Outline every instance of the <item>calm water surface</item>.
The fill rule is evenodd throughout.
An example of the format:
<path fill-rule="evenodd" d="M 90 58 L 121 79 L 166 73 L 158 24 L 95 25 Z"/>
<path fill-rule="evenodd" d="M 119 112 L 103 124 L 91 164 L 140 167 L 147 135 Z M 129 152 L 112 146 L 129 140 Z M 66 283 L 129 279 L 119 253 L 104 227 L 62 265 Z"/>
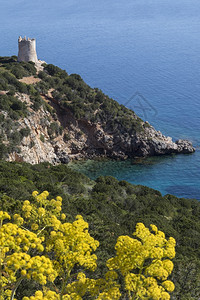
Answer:
<path fill-rule="evenodd" d="M 20 34 L 37 38 L 37 50 L 39 58 L 64 68 L 70 73 L 79 73 L 90 86 L 101 88 L 105 93 L 124 104 L 138 91 L 143 95 L 145 101 L 134 97 L 126 106 L 135 110 L 143 119 L 147 120 L 159 130 L 175 139 L 180 138 L 189 138 L 198 149 L 194 155 L 183 155 L 160 158 L 150 158 L 146 160 L 138 161 L 115 162 L 109 161 L 100 162 L 88 161 L 74 166 L 92 178 L 102 175 L 111 175 L 135 183 L 143 184 L 160 190 L 163 194 L 170 193 L 180 196 L 200 199 L 200 153 L 199 149 L 200 141 L 200 41 L 199 35 L 200 29 L 200 2 L 196 0 L 133 0 L 90 1 L 86 0 L 56 0 L 31 1 L 23 0 L 0 0 L 0 56 L 17 54 L 17 39 Z"/>

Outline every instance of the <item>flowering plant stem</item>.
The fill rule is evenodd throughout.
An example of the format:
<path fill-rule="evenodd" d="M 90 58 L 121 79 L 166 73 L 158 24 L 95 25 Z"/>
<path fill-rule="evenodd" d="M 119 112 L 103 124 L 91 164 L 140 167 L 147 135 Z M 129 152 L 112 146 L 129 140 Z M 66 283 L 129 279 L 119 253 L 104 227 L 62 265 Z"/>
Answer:
<path fill-rule="evenodd" d="M 20 278 L 19 279 L 16 283 L 12 290 L 12 292 L 10 300 L 14 300 L 14 297 L 17 289 L 21 283 L 23 279 L 22 277 Z"/>
<path fill-rule="evenodd" d="M 65 289 L 67 283 L 70 276 L 70 272 L 69 270 L 63 282 L 61 291 L 60 296 L 60 300 L 63 300 L 63 296 Z"/>

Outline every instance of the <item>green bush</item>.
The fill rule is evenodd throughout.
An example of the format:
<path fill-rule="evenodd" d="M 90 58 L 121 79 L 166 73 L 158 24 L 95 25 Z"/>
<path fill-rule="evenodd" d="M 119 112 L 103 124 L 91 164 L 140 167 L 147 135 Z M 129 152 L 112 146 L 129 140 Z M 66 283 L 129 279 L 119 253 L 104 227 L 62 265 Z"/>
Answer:
<path fill-rule="evenodd" d="M 40 136 L 40 139 L 44 144 L 45 140 L 44 135 L 42 133 Z"/>
<path fill-rule="evenodd" d="M 25 128 L 20 129 L 20 134 L 23 136 L 21 137 L 26 137 L 30 135 L 30 128 L 29 127 L 25 127 Z"/>
<path fill-rule="evenodd" d="M 120 235 L 131 234 L 137 222 L 144 222 L 146 227 L 153 223 L 157 225 L 162 231 L 166 232 L 166 236 L 173 236 L 177 241 L 175 265 L 175 270 L 172 275 L 176 285 L 175 298 L 186 299 L 194 298 L 200 293 L 200 289 L 198 285 L 200 256 L 200 222 L 199 218 L 200 208 L 200 203 L 195 200 L 191 200 L 180 198 L 170 195 L 162 196 L 158 191 L 139 185 L 132 185 L 124 181 L 119 181 L 112 177 L 108 176 L 98 178 L 95 182 L 90 180 L 83 175 L 72 170 L 66 165 L 53 166 L 47 163 L 32 166 L 28 164 L 11 163 L 0 161 L 0 207 L 8 206 L 7 210 L 14 212 L 20 207 L 20 202 L 15 205 L 13 201 L 6 203 L 5 192 L 8 197 L 20 200 L 29 199 L 33 190 L 49 190 L 52 198 L 59 194 L 63 199 L 63 208 L 68 220 L 72 220 L 76 215 L 81 213 L 90 225 L 90 232 L 95 238 L 99 240 L 101 245 L 97 252 L 99 258 L 99 266 L 97 273 L 101 276 L 105 269 L 103 262 L 113 254 L 113 250 L 116 238 Z M 186 289 L 182 288 L 186 277 L 188 278 Z"/>

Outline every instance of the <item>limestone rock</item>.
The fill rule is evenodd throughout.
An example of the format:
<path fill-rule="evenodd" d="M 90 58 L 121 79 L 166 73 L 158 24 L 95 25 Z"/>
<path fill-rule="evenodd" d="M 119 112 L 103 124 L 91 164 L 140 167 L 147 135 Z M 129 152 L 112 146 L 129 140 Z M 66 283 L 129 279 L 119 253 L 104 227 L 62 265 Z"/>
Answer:
<path fill-rule="evenodd" d="M 180 139 L 176 141 L 176 144 L 178 148 L 178 152 L 181 153 L 187 154 L 190 153 L 194 152 L 195 150 L 191 142 L 187 140 Z"/>
<path fill-rule="evenodd" d="M 125 159 L 129 158 L 169 154 L 176 153 L 193 153 L 195 150 L 191 142 L 184 140 L 180 140 L 173 142 L 171 137 L 164 136 L 160 131 L 156 131 L 149 123 L 145 122 L 142 125 L 142 130 L 135 132 L 130 132 L 121 130 L 122 126 L 119 123 L 116 131 L 112 131 L 110 127 L 100 123 L 94 124 L 86 120 L 76 120 L 68 111 L 64 112 L 59 106 L 58 102 L 52 98 L 52 105 L 56 110 L 56 118 L 42 106 L 37 112 L 32 109 L 32 104 L 29 95 L 17 93 L 18 99 L 27 104 L 29 112 L 29 116 L 20 120 L 20 128 L 28 127 L 31 130 L 29 136 L 23 138 L 20 147 L 20 153 L 11 153 L 7 159 L 11 161 L 15 160 L 28 162 L 34 164 L 47 161 L 53 164 L 63 163 L 67 164 L 70 160 L 88 158 L 93 159 L 97 157 L 107 157 L 117 159 Z M 63 126 L 62 133 L 52 135 L 49 129 L 52 123 L 56 123 L 58 128 Z M 44 100 L 51 99 L 50 97 L 43 96 Z"/>

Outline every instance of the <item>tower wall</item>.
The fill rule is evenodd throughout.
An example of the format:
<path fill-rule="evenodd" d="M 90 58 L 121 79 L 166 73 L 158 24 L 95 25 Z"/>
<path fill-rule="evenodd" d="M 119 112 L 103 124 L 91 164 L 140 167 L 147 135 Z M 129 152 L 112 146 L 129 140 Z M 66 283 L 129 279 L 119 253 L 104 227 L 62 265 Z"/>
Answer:
<path fill-rule="evenodd" d="M 36 40 L 34 39 L 26 39 L 26 37 L 23 38 L 19 37 L 18 42 L 18 60 L 19 62 L 23 61 L 27 62 L 31 61 L 36 63 L 37 62 L 38 62 L 36 50 Z"/>

